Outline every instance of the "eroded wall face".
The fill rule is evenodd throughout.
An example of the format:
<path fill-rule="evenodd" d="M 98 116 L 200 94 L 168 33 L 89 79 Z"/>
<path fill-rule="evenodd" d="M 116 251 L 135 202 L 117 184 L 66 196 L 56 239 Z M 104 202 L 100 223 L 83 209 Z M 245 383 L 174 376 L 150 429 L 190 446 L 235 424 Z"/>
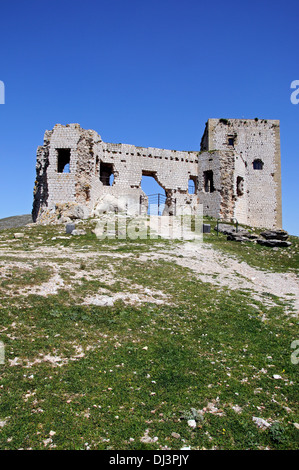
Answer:
<path fill-rule="evenodd" d="M 244 173 L 244 194 L 240 196 L 236 195 L 235 216 L 247 221 L 248 225 L 273 228 L 278 228 L 282 227 L 281 202 L 280 155 L 280 140 L 279 121 L 273 120 L 243 120 L 231 119 L 227 120 L 209 119 L 206 127 L 205 138 L 202 144 L 210 150 L 216 149 L 221 150 L 230 150 L 234 152 L 240 163 L 243 162 L 245 166 L 244 172 L 242 166 L 236 164 L 236 178 L 239 173 Z M 254 163 L 257 159 L 262 161 L 262 169 L 254 169 Z"/>
<path fill-rule="evenodd" d="M 246 175 L 246 167 L 244 159 L 240 155 L 235 155 L 234 163 L 233 184 L 234 211 L 234 218 L 238 220 L 239 223 L 248 224 L 248 196 L 247 198 L 248 190 L 248 181 Z"/>
<path fill-rule="evenodd" d="M 199 201 L 203 206 L 203 213 L 208 216 L 218 218 L 221 211 L 222 195 L 221 196 L 222 182 L 220 164 L 220 152 L 205 152 L 200 154 L 198 169 L 198 189 Z"/>
<path fill-rule="evenodd" d="M 209 216 L 226 220 L 230 220 L 239 216 L 238 222 L 242 223 L 247 223 L 247 215 L 242 208 L 246 203 L 246 198 L 244 190 L 244 163 L 237 157 L 233 151 L 216 151 L 202 152 L 199 157 L 198 175 L 199 187 L 199 202 L 203 204 L 203 213 Z M 238 181 L 239 185 L 237 185 L 238 174 L 243 179 Z M 243 198 L 241 198 L 241 187 L 243 192 Z M 236 198 L 239 192 L 240 197 Z"/>
<path fill-rule="evenodd" d="M 42 208 L 47 205 L 48 197 L 48 181 L 47 170 L 49 163 L 49 150 L 45 135 L 45 143 L 44 147 L 39 146 L 37 150 L 36 175 L 35 184 L 33 192 L 34 196 L 32 213 L 33 221 L 36 221 Z"/>

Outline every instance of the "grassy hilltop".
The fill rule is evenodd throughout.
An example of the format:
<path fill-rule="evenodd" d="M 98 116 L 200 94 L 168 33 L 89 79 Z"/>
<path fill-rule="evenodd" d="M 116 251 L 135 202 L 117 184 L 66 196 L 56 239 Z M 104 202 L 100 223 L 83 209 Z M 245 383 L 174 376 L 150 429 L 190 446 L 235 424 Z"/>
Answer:
<path fill-rule="evenodd" d="M 298 300 L 299 240 L 291 236 L 292 247 L 275 249 L 261 246 L 252 242 L 242 243 L 227 241 L 225 236 L 213 231 L 216 221 L 209 220 L 213 228 L 200 245 L 195 241 L 145 240 L 98 240 L 93 231 L 94 221 L 82 223 L 87 234 L 78 236 L 66 235 L 64 225 L 28 226 L 4 229 L 0 233 L 0 340 L 4 346 L 5 358 L 0 367 L 0 449 L 230 449 L 299 449 L 298 366 L 292 342 L 299 339 L 297 308 Z"/>

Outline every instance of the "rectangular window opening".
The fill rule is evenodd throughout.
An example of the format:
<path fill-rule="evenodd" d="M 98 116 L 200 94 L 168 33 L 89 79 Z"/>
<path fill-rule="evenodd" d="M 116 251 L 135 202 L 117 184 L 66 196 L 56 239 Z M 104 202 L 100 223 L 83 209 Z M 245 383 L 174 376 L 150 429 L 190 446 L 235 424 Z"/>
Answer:
<path fill-rule="evenodd" d="M 235 137 L 231 136 L 228 136 L 228 145 L 230 146 L 234 146 L 235 142 Z"/>
<path fill-rule="evenodd" d="M 196 194 L 197 190 L 197 177 L 195 176 L 191 176 L 189 177 L 188 186 L 188 193 L 191 194 Z"/>
<path fill-rule="evenodd" d="M 253 169 L 256 170 L 263 170 L 264 163 L 263 162 L 261 159 L 255 159 L 253 162 Z"/>
<path fill-rule="evenodd" d="M 105 186 L 110 186 L 113 184 L 114 178 L 113 169 L 113 165 L 100 162 L 100 180 L 103 184 Z"/>
<path fill-rule="evenodd" d="M 244 193 L 244 178 L 240 176 L 239 177 L 238 175 L 236 184 L 237 186 L 237 196 L 242 196 Z"/>
<path fill-rule="evenodd" d="M 71 149 L 67 148 L 60 148 L 55 150 L 57 150 L 57 169 L 58 173 L 70 173 L 70 163 Z"/>
<path fill-rule="evenodd" d="M 214 189 L 213 175 L 213 171 L 211 170 L 209 170 L 204 172 L 204 188 L 205 192 L 214 192 L 215 188 Z"/>

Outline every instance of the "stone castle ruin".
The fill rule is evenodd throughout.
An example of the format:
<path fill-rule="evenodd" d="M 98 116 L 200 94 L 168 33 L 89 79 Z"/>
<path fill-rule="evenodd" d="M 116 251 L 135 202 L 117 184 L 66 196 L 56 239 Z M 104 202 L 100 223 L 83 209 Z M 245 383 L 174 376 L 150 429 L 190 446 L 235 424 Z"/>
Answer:
<path fill-rule="evenodd" d="M 203 207 L 203 214 L 209 216 L 226 220 L 236 220 L 241 224 L 272 229 L 282 228 L 281 195 L 280 140 L 280 126 L 277 120 L 256 120 L 230 119 L 209 119 L 206 124 L 199 151 L 180 151 L 103 142 L 99 134 L 93 130 L 82 129 L 79 124 L 55 125 L 53 129 L 45 132 L 43 146 L 38 147 L 32 218 L 37 222 L 50 222 L 60 218 L 62 222 L 74 218 L 85 218 L 97 214 L 97 207 L 105 202 L 122 198 L 125 207 L 140 207 L 145 211 L 148 204 L 148 198 L 141 188 L 142 175 L 153 177 L 165 191 L 165 212 L 174 216 L 178 207 L 187 207 L 194 212 L 199 202 Z"/>

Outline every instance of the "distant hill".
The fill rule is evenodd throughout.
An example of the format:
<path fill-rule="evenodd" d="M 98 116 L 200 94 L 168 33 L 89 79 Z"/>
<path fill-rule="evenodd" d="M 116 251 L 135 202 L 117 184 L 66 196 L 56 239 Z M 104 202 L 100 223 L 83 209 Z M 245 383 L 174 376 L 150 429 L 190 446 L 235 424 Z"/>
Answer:
<path fill-rule="evenodd" d="M 0 230 L 18 227 L 21 227 L 28 224 L 33 222 L 31 214 L 24 214 L 26 215 L 21 215 L 8 217 L 0 219 Z"/>

